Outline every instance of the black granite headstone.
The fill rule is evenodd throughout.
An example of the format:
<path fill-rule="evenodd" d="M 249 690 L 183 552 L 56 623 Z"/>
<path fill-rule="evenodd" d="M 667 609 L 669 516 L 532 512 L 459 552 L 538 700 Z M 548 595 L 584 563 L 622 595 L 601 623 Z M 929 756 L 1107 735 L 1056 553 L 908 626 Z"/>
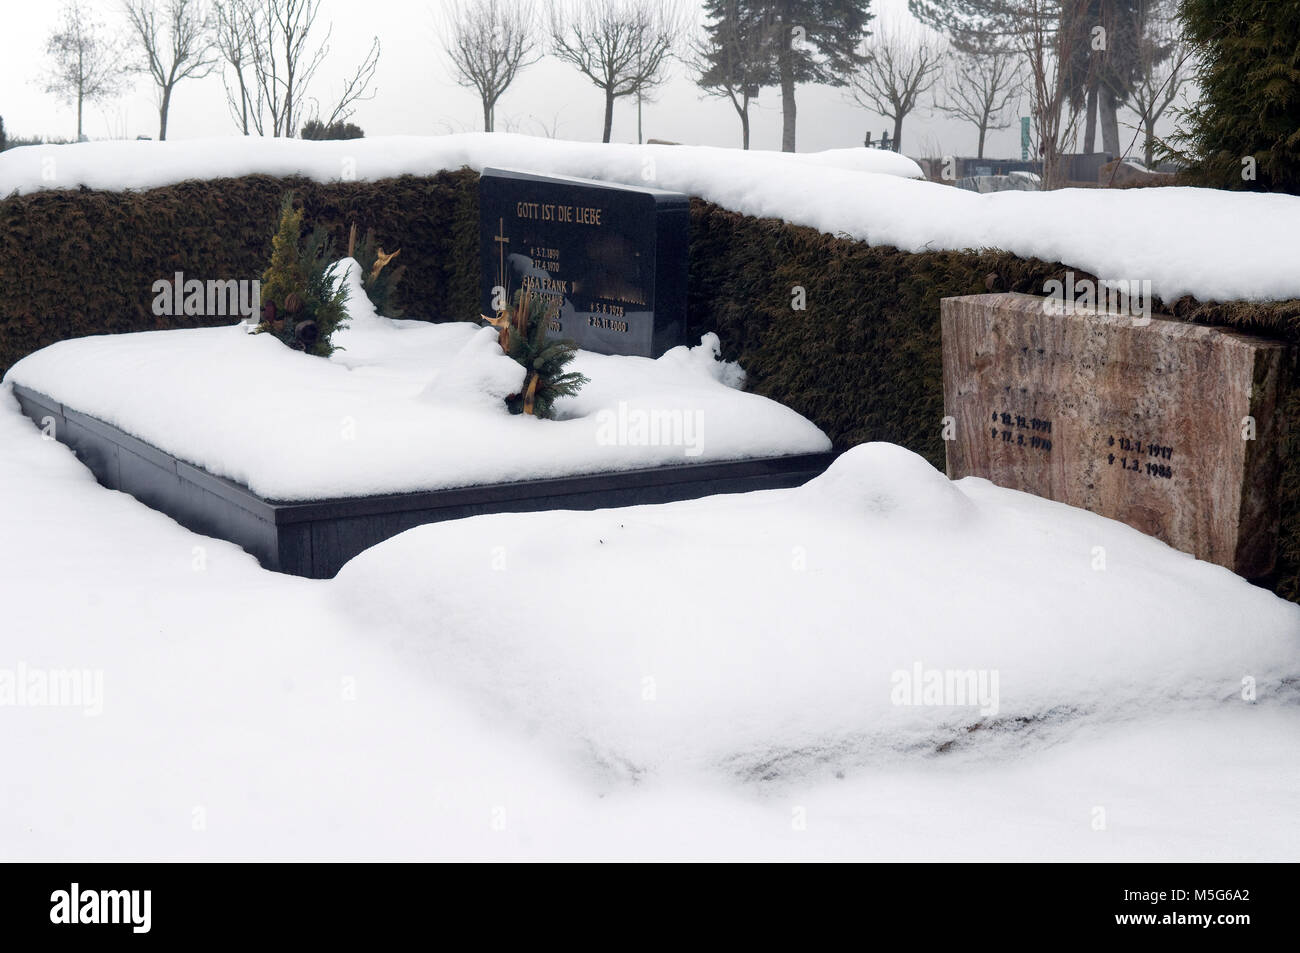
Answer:
<path fill-rule="evenodd" d="M 656 357 L 686 341 L 686 302 L 689 202 L 687 195 L 651 188 L 487 168 L 480 179 L 480 243 L 482 267 L 481 313 L 491 316 L 524 285 L 561 299 L 560 309 L 549 334 L 573 340 L 579 347 L 600 353 Z"/>

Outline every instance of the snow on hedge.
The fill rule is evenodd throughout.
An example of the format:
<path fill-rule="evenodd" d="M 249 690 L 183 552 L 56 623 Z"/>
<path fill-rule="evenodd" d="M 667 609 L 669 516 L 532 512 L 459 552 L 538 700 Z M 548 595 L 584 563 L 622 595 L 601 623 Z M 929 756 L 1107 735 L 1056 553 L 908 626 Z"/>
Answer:
<path fill-rule="evenodd" d="M 146 188 L 184 180 L 251 174 L 302 175 L 321 181 L 381 178 L 459 168 L 505 167 L 655 186 L 689 193 L 745 214 L 766 216 L 909 251 L 992 248 L 1063 263 L 1110 280 L 1151 280 L 1154 293 L 1168 301 L 1188 293 L 1202 300 L 1268 300 L 1300 297 L 1300 197 L 1184 188 L 974 193 L 921 180 L 915 162 L 889 152 L 856 148 L 801 155 L 707 147 L 578 143 L 505 134 L 470 133 L 438 137 L 382 137 L 331 143 L 238 137 L 174 142 L 106 142 L 20 148 L 0 154 L 0 195 L 49 188 Z"/>
<path fill-rule="evenodd" d="M 818 168 L 922 178 L 922 170 L 913 160 L 886 150 L 852 148 L 801 154 L 705 147 L 584 143 L 507 134 L 468 133 L 430 137 L 398 136 L 339 141 L 314 141 L 280 138 L 236 137 L 172 141 L 108 141 L 20 148 L 0 153 L 0 195 L 83 186 L 107 190 L 153 188 L 191 179 L 211 179 L 249 175 L 300 176 L 323 182 L 351 179 L 366 181 L 469 167 L 480 171 L 484 166 L 527 167 L 540 171 L 675 188 L 682 171 L 695 165 L 703 173 L 725 171 L 747 181 L 780 174 L 779 170 Z"/>
<path fill-rule="evenodd" d="M 209 471 L 247 485 L 265 499 L 298 500 L 404 492 L 690 463 L 827 451 L 831 441 L 810 421 L 775 401 L 738 389 L 745 376 L 736 364 L 718 360 L 718 339 L 709 333 L 697 347 L 676 347 L 657 360 L 580 352 L 570 368 L 591 378 L 578 395 L 558 403 L 559 420 L 509 414 L 503 398 L 522 389 L 524 368 L 501 352 L 495 330 L 477 324 L 390 320 L 376 315 L 359 282 L 359 267 L 349 259 L 350 326 L 333 337 L 340 349 L 328 360 L 290 350 L 271 335 L 250 335 L 240 326 L 93 336 L 57 342 L 17 362 L 5 379 L 20 383 Z"/>
<path fill-rule="evenodd" d="M 701 771 L 752 780 L 827 775 L 952 750 L 986 758 L 1019 757 L 1103 726 L 1243 708 L 1243 678 L 1252 678 L 1259 705 L 1300 704 L 1300 607 L 1113 520 L 972 478 L 953 483 L 918 456 L 893 444 L 856 446 L 804 487 L 604 511 L 485 516 L 418 527 L 363 552 L 344 567 L 330 587 L 338 608 L 421 662 L 427 679 L 484 701 L 622 779 Z M 932 676 L 963 679 L 968 694 L 931 695 Z"/>

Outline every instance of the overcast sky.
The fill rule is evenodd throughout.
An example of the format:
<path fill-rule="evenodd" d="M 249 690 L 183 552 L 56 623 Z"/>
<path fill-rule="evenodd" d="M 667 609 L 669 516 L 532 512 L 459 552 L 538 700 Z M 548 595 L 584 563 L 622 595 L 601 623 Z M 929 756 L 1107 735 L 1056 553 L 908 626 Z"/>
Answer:
<path fill-rule="evenodd" d="M 373 35 L 383 44 L 372 100 L 359 103 L 352 119 L 369 135 L 430 134 L 482 129 L 478 97 L 455 84 L 439 40 L 440 3 L 436 0 L 322 0 L 319 32 L 331 21 L 330 53 L 317 75 L 310 93 L 325 104 L 364 56 Z M 46 40 L 59 22 L 59 1 L 20 2 L 6 2 L 4 39 L 0 42 L 0 113 L 10 136 L 75 136 L 75 109 L 43 91 Z M 520 131 L 539 133 L 542 125 L 557 128 L 561 139 L 599 140 L 603 115 L 603 94 L 574 69 L 548 56 L 522 74 L 497 107 L 497 130 L 517 122 Z M 740 124 L 728 101 L 703 97 L 681 64 L 674 64 L 672 81 L 643 110 L 644 136 L 686 143 L 739 146 Z M 802 85 L 798 91 L 798 144 L 800 152 L 861 145 L 866 128 L 876 138 L 892 124 L 851 101 L 844 90 Z M 169 138 L 176 139 L 237 134 L 218 73 L 207 78 L 181 82 L 174 95 L 169 121 Z M 89 138 L 156 136 L 158 121 L 153 89 L 146 76 L 137 78 L 132 92 L 115 101 L 87 106 L 83 129 Z M 906 119 L 903 150 L 911 155 L 975 154 L 976 129 L 926 109 Z M 779 90 L 765 89 L 752 111 L 752 148 L 779 149 L 782 116 Z M 874 27 L 889 23 L 917 26 L 906 9 L 906 0 L 873 0 Z M 1019 158 L 1019 130 L 1013 128 L 989 134 L 986 156 Z M 622 100 L 615 111 L 613 140 L 636 142 L 635 101 Z M 118 0 L 86 0 L 100 18 L 121 30 L 123 21 Z M 1132 123 L 1132 114 L 1124 113 L 1121 122 Z"/>

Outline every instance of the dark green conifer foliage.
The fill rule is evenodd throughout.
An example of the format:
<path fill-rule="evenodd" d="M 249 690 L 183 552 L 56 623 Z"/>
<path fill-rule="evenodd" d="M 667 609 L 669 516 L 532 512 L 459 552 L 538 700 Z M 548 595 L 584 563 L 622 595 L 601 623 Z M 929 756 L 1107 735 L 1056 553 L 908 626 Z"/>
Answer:
<path fill-rule="evenodd" d="M 507 355 L 528 369 L 521 393 L 507 397 L 507 405 L 511 412 L 529 414 L 542 418 L 554 418 L 554 402 L 561 397 L 575 395 L 590 380 L 580 373 L 563 371 L 576 355 L 576 345 L 570 340 L 547 339 L 547 334 L 558 300 L 522 289 L 516 295 L 513 309 L 507 315 L 505 348 Z"/>
<path fill-rule="evenodd" d="M 1300 195 L 1300 3 L 1293 0 L 1183 0 L 1179 13 L 1188 38 L 1200 52 L 1195 74 L 1201 93 L 1198 102 L 1180 113 L 1180 130 L 1168 154 L 1189 164 L 1191 180 L 1199 184 L 1227 189 L 1277 191 Z"/>
<path fill-rule="evenodd" d="M 317 327 L 316 341 L 309 352 L 326 358 L 337 349 L 332 343 L 332 335 L 347 324 L 346 305 L 350 290 L 343 280 L 341 269 L 333 271 L 332 266 L 338 257 L 333 240 L 324 226 L 317 224 L 303 244 L 302 261 L 307 278 L 306 283 L 307 292 L 304 309 Z"/>
<path fill-rule="evenodd" d="M 293 194 L 287 191 L 283 196 L 278 226 L 272 241 L 272 261 L 262 279 L 261 295 L 264 307 L 270 305 L 258 330 L 274 332 L 285 345 L 327 358 L 335 349 L 331 341 L 333 333 L 347 324 L 346 304 L 349 290 L 340 274 L 330 269 L 336 257 L 333 243 L 326 228 L 318 224 L 304 242 L 300 237 L 302 210 L 294 208 Z M 314 331 L 306 336 L 300 332 L 299 325 L 307 322 L 314 323 Z"/>
<path fill-rule="evenodd" d="M 361 267 L 363 288 L 378 314 L 391 318 L 401 318 L 404 312 L 396 302 L 396 290 L 406 269 L 405 265 L 389 264 L 382 266 L 376 275 L 374 271 L 380 249 L 374 229 L 368 229 L 360 243 L 355 247 L 354 258 Z"/>

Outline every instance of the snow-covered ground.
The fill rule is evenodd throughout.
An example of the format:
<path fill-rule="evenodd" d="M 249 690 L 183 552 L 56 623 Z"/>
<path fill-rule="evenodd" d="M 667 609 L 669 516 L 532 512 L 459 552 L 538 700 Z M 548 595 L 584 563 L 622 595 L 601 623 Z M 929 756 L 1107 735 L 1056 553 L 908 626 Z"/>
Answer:
<path fill-rule="evenodd" d="M 250 174 L 303 175 L 320 181 L 379 179 L 405 173 L 428 174 L 442 169 L 505 167 L 647 185 L 689 193 L 746 214 L 770 217 L 909 251 L 992 248 L 1064 263 L 1107 280 L 1151 280 L 1153 293 L 1169 301 L 1188 293 L 1202 300 L 1264 300 L 1300 298 L 1300 231 L 1300 197 L 1187 188 L 977 193 L 916 179 L 921 171 L 910 159 L 879 150 L 847 149 L 804 155 L 707 147 L 579 143 L 506 134 L 469 133 L 437 137 L 382 137 L 332 143 L 239 137 L 171 142 L 111 142 L 25 147 L 0 153 L 0 196 L 46 188 L 146 188 L 185 180 Z"/>
<path fill-rule="evenodd" d="M 331 582 L 268 574 L 236 546 L 194 535 L 128 497 L 99 487 L 66 447 L 44 439 L 0 388 L 0 594 L 6 613 L 0 644 L 0 854 L 3 858 L 635 858 L 1294 859 L 1300 849 L 1297 677 L 1300 673 L 1300 608 L 1104 518 L 972 480 L 952 484 L 908 452 L 887 445 L 860 446 L 808 487 L 624 510 L 483 517 L 419 528 L 362 554 Z M 985 708 L 893 704 L 914 665 L 999 674 Z M 103 680 L 91 706 L 32 706 L 3 694 L 18 671 L 89 670 Z M 1256 701 L 1242 700 L 1243 679 L 1253 679 Z"/>
<path fill-rule="evenodd" d="M 237 546 L 193 534 L 127 496 L 100 487 L 66 447 L 43 438 L 0 384 L 0 733 L 0 859 L 300 858 L 1293 859 L 1300 854 L 1300 608 L 1112 520 L 972 479 L 952 483 L 914 454 L 884 443 L 858 446 L 806 487 L 615 510 L 489 516 L 420 527 L 364 552 L 328 582 L 269 574 Z M 272 497 L 304 498 L 825 448 L 825 435 L 789 410 L 737 389 L 741 369 L 716 360 L 712 338 L 654 361 L 581 354 L 576 366 L 593 380 L 555 422 L 508 417 L 499 400 L 520 381 L 487 329 L 383 320 L 354 291 L 353 324 L 327 362 L 231 327 L 89 338 L 57 344 L 16 364 L 9 376 Z M 1281 224 L 1300 199 L 1184 191 L 977 195 L 865 170 L 880 160 L 857 149 L 821 157 L 743 156 L 728 150 L 582 146 L 529 140 L 538 169 L 678 187 L 733 207 L 899 244 L 997 245 L 1106 273 L 1105 259 L 1139 265 L 1113 277 L 1160 278 L 1156 291 L 1228 288 L 1227 298 L 1300 295 L 1300 277 L 1278 263 L 1298 242 Z M 471 136 L 359 143 L 90 144 L 56 149 L 57 184 L 148 185 L 153 177 L 299 171 L 330 179 L 352 149 L 359 177 L 502 162 L 515 138 Z M 629 441 L 631 413 L 681 410 L 682 442 Z M 40 147 L 0 157 L 0 193 L 29 186 Z M 55 704 L 43 689 L 53 682 L 82 691 Z"/>
<path fill-rule="evenodd" d="M 581 352 L 569 368 L 591 378 L 579 394 L 558 404 L 560 420 L 509 414 L 503 398 L 522 389 L 524 367 L 502 354 L 495 330 L 470 322 L 439 324 L 378 317 L 360 286 L 357 264 L 348 261 L 350 325 L 333 338 L 340 349 L 328 361 L 288 349 L 271 335 L 249 335 L 239 326 L 94 336 L 58 342 L 17 362 L 4 379 L 25 385 L 220 476 L 248 485 L 266 499 L 299 500 L 432 489 L 678 464 L 827 451 L 831 441 L 812 423 L 779 403 L 739 389 L 745 376 L 737 365 L 717 360 L 718 338 L 709 333 L 697 347 L 673 349 L 657 360 Z"/>

